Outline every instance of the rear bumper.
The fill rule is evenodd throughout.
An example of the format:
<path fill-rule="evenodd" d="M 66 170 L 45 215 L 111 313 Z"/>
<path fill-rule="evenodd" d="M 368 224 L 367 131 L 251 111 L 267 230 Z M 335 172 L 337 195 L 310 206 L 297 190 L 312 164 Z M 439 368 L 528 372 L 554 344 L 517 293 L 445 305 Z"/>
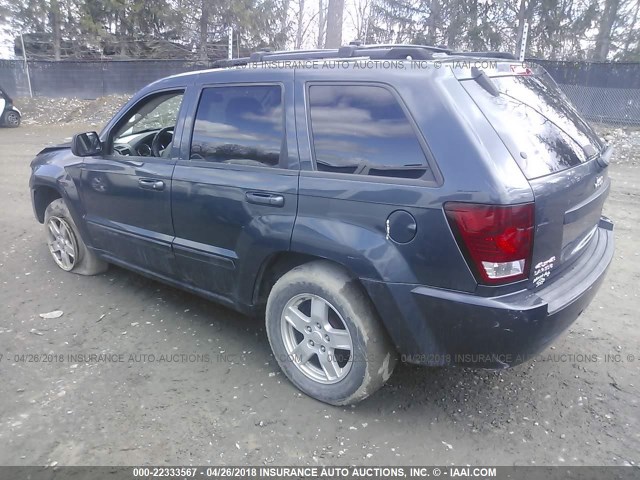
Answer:
<path fill-rule="evenodd" d="M 613 224 L 603 217 L 592 240 L 582 258 L 544 287 L 534 290 L 525 290 L 498 297 L 486 297 L 416 285 L 363 281 L 404 361 L 426 365 L 460 365 L 493 368 L 506 368 L 528 360 L 548 346 L 555 338 L 572 324 L 589 304 L 603 281 L 614 252 Z"/>

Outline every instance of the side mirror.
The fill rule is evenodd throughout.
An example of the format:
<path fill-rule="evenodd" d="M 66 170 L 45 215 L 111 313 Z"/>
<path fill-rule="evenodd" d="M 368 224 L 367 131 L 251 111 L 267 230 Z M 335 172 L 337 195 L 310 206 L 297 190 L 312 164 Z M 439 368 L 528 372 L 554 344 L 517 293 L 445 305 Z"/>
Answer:
<path fill-rule="evenodd" d="M 97 155 L 102 152 L 102 145 L 99 137 L 97 133 L 94 131 L 74 135 L 72 139 L 71 146 L 72 153 L 76 156 L 83 157 Z"/>

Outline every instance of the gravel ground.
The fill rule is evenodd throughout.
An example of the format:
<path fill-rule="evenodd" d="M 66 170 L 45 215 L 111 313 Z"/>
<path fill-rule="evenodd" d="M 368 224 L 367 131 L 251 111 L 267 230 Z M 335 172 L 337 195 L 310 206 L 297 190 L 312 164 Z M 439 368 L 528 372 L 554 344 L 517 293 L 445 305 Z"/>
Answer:
<path fill-rule="evenodd" d="M 637 166 L 640 165 L 640 129 L 636 128 L 618 128 L 602 126 L 595 126 L 601 137 L 605 139 L 607 143 L 614 145 L 615 149 L 614 155 L 612 158 L 612 163 L 617 164 Z"/>
<path fill-rule="evenodd" d="M 638 284 L 640 280 L 640 172 L 637 152 L 610 167 L 614 185 L 605 212 L 616 221 L 617 253 L 607 278 L 597 297 L 577 322 L 538 360 L 503 372 L 463 369 L 430 369 L 400 365 L 385 388 L 354 408 L 333 408 L 303 396 L 283 377 L 270 353 L 262 320 L 252 320 L 213 303 L 115 267 L 97 277 L 80 277 L 57 269 L 45 248 L 43 227 L 33 218 L 27 185 L 30 159 L 47 143 L 58 143 L 76 132 L 92 128 L 85 118 L 82 124 L 26 125 L 16 130 L 0 129 L 0 196 L 3 208 L 0 224 L 0 304 L 4 314 L 0 323 L 0 464 L 118 465 L 147 464 L 365 464 L 627 465 L 640 463 L 640 349 Z M 47 362 L 33 362 L 27 354 L 50 354 Z M 109 361 L 79 358 L 91 354 L 111 354 Z M 59 318 L 41 318 L 40 313 L 63 311 Z M 176 361 L 160 361 L 176 354 L 185 355 Z"/>
<path fill-rule="evenodd" d="M 84 123 L 91 127 L 102 127 L 129 99 L 130 95 L 111 95 L 92 100 L 87 100 L 72 98 L 48 98 L 38 97 L 32 98 L 24 97 L 16 100 L 16 105 L 23 114 L 23 125 L 56 125 L 72 123 Z"/>

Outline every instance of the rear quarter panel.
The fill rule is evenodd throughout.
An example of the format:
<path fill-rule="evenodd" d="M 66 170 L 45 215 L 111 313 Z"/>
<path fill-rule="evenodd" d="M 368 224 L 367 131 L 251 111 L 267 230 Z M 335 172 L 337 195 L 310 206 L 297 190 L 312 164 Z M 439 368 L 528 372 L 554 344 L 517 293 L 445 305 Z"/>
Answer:
<path fill-rule="evenodd" d="M 462 201 L 505 204 L 533 201 L 531 189 L 519 169 L 486 120 L 450 72 L 404 71 L 385 70 L 383 75 L 373 69 L 353 71 L 296 71 L 296 119 L 301 166 L 298 213 L 292 239 L 293 250 L 329 258 L 345 265 L 361 278 L 387 282 L 420 284 L 461 291 L 474 291 L 477 285 L 452 235 L 442 209 L 445 201 Z M 437 185 L 428 185 L 419 180 L 403 180 L 314 171 L 311 141 L 306 105 L 306 83 L 321 82 L 366 82 L 383 83 L 397 92 L 423 138 L 428 151 L 436 161 L 443 180 Z M 400 244 L 387 237 L 386 220 L 396 210 L 408 211 L 417 221 L 416 237 L 408 243 Z"/>

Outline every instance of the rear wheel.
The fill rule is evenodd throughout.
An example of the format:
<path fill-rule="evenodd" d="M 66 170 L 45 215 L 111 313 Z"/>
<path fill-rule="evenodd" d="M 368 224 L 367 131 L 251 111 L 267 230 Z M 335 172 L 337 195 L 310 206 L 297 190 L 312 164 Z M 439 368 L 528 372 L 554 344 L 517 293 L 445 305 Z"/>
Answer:
<path fill-rule="evenodd" d="M 281 368 L 294 385 L 311 397 L 333 405 L 343 405 L 357 403 L 382 387 L 391 374 L 396 362 L 396 353 L 370 301 L 358 283 L 338 266 L 324 261 L 316 261 L 294 268 L 278 280 L 271 291 L 267 302 L 266 317 L 267 332 L 272 349 Z"/>
<path fill-rule="evenodd" d="M 72 218 L 66 205 L 62 199 L 57 199 L 50 203 L 45 210 L 44 221 L 47 245 L 54 262 L 63 270 L 84 275 L 93 275 L 104 272 L 109 265 L 86 247 Z"/>
<path fill-rule="evenodd" d="M 21 121 L 21 118 L 17 111 L 9 110 L 4 114 L 3 118 L 3 122 L 6 126 L 14 128 L 19 126 Z"/>

